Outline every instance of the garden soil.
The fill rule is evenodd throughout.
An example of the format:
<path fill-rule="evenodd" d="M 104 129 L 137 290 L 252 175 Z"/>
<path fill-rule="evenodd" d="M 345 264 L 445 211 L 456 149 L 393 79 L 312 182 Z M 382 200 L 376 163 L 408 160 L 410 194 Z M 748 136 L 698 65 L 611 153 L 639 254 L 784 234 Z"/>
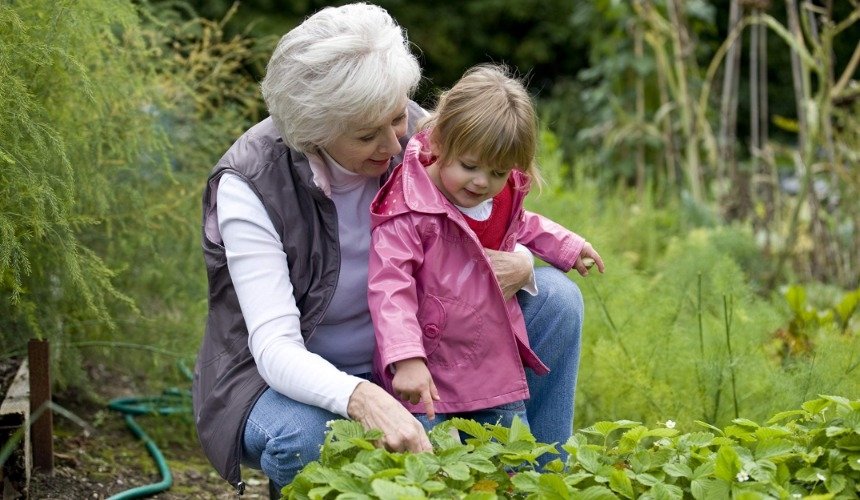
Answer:
<path fill-rule="evenodd" d="M 135 487 L 160 482 L 161 477 L 143 442 L 137 439 L 126 426 L 122 415 L 107 408 L 107 402 L 118 397 L 133 397 L 147 395 L 134 389 L 138 384 L 130 377 L 110 372 L 102 364 L 86 367 L 95 393 L 84 396 L 72 391 L 54 393 L 54 401 L 87 423 L 87 429 L 58 414 L 54 414 L 54 474 L 34 472 L 30 485 L 30 499 L 103 499 Z M 190 415 L 164 417 L 148 416 L 136 417 L 137 422 L 156 443 L 167 461 L 173 476 L 173 487 L 152 497 L 158 499 L 204 499 L 269 498 L 267 479 L 257 471 L 243 468 L 243 477 L 247 485 L 244 496 L 238 497 L 234 489 L 216 473 L 203 454 L 195 438 Z"/>

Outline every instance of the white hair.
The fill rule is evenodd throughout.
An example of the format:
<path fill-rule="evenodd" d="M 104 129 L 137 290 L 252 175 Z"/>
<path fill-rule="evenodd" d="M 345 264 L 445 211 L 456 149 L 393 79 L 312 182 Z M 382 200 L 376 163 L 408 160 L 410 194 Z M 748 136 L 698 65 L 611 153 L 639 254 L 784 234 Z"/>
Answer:
<path fill-rule="evenodd" d="M 327 7 L 308 18 L 281 38 L 267 66 L 266 74 L 260 86 L 270 114 L 288 146 L 301 152 L 311 152 L 326 146 L 352 126 L 377 123 L 393 113 L 416 89 L 421 76 L 417 60 L 410 51 L 406 33 L 384 9 L 374 5 L 357 3 L 336 7 Z"/>

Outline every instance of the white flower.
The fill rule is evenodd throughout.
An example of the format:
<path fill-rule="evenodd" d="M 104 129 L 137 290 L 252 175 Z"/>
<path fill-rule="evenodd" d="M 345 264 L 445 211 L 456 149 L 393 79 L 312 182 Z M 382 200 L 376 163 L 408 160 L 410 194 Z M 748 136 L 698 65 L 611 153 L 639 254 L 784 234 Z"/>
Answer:
<path fill-rule="evenodd" d="M 670 429 L 674 429 L 676 425 L 676 422 L 672 420 L 667 420 L 665 423 L 665 427 L 669 428 Z"/>
<path fill-rule="evenodd" d="M 817 473 L 816 475 L 817 479 L 821 481 L 825 481 L 826 479 L 826 477 L 821 473 Z"/>
<path fill-rule="evenodd" d="M 743 471 L 739 471 L 741 472 L 737 473 L 736 478 L 738 482 L 744 482 L 748 480 L 749 479 L 749 475 L 745 472 Z"/>

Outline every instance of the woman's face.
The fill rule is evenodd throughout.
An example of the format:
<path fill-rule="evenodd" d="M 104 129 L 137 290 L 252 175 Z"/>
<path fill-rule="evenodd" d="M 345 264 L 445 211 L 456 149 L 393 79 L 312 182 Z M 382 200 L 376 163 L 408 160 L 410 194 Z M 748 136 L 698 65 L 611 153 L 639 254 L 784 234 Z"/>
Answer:
<path fill-rule="evenodd" d="M 336 138 L 326 149 L 329 155 L 344 168 L 349 171 L 369 177 L 379 177 L 387 171 L 391 158 L 399 153 L 402 149 L 398 139 L 406 134 L 407 128 L 407 120 L 406 99 L 404 104 L 383 120 L 377 123 L 350 129 Z"/>

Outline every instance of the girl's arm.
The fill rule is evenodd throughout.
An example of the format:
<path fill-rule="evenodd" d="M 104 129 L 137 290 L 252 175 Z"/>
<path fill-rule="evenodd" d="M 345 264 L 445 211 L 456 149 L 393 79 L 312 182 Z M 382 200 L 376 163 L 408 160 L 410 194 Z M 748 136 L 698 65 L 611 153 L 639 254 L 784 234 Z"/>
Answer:
<path fill-rule="evenodd" d="M 587 266 L 583 259 L 587 257 L 593 259 L 598 266 L 599 271 L 603 272 L 604 268 L 602 260 L 599 255 L 585 239 L 544 216 L 528 211 L 523 211 L 523 219 L 518 229 L 517 241 L 527 247 L 536 255 L 548 263 L 566 272 L 575 267 L 583 275 L 587 274 Z"/>
<path fill-rule="evenodd" d="M 424 254 L 421 238 L 410 216 L 406 215 L 387 220 L 373 229 L 369 254 L 368 283 L 368 303 L 374 325 L 378 350 L 381 355 L 382 365 L 386 370 L 396 361 L 412 358 L 426 358 L 423 347 L 421 329 L 417 319 L 418 301 L 414 272 L 423 264 Z"/>

